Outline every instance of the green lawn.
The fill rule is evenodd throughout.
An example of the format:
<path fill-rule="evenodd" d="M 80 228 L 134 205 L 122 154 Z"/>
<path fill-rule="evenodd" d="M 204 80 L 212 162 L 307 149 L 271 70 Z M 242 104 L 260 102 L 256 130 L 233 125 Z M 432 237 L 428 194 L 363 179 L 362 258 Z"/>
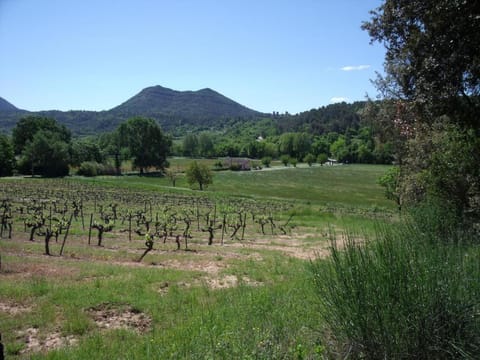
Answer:
<path fill-rule="evenodd" d="M 386 199 L 382 188 L 375 182 L 388 168 L 388 166 L 378 165 L 349 165 L 347 166 L 329 166 L 306 168 L 297 168 L 289 167 L 270 170 L 238 172 L 226 171 L 215 172 L 213 184 L 208 187 L 204 194 L 211 194 L 260 199 L 272 199 L 294 201 L 319 205 L 362 207 L 363 208 L 380 207 L 388 209 L 394 209 L 394 203 Z M 192 192 L 184 177 L 179 178 L 174 189 L 169 179 L 165 178 L 132 176 L 123 176 L 118 178 L 112 177 L 106 177 L 83 180 L 95 183 L 146 190 Z"/>

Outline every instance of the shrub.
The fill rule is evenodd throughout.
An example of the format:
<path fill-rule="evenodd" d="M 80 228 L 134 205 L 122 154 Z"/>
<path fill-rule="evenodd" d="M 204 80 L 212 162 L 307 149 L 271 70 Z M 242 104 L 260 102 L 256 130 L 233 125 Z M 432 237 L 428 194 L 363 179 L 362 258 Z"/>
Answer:
<path fill-rule="evenodd" d="M 453 229 L 447 232 L 443 227 L 441 232 L 445 236 L 434 241 L 430 233 L 425 231 L 431 226 L 437 228 L 436 218 L 431 218 L 420 229 L 416 221 L 408 221 L 397 227 L 379 227 L 375 240 L 360 240 L 348 233 L 343 252 L 333 242 L 330 259 L 324 261 L 318 260 L 311 264 L 315 284 L 319 293 L 322 315 L 335 344 L 335 351 L 357 358 L 382 359 L 417 358 L 421 359 L 466 358 L 473 357 L 480 352 L 480 281 L 480 248 L 466 244 L 472 241 L 472 235 Z M 456 239 L 450 240 L 453 233 Z"/>
<path fill-rule="evenodd" d="M 95 162 L 82 162 L 79 167 L 77 171 L 77 175 L 89 177 L 93 177 L 97 176 L 99 164 Z"/>
<path fill-rule="evenodd" d="M 262 164 L 266 167 L 269 168 L 271 163 L 272 159 L 270 156 L 266 156 L 261 159 Z"/>
<path fill-rule="evenodd" d="M 314 155 L 310 153 L 308 154 L 304 157 L 303 161 L 309 165 L 310 166 L 312 166 L 314 162 L 315 164 L 316 159 Z"/>
<path fill-rule="evenodd" d="M 79 167 L 77 171 L 77 175 L 89 177 L 93 177 L 101 175 L 116 175 L 116 170 L 114 166 L 110 164 L 102 164 L 92 161 L 88 161 L 86 162 L 82 162 Z"/>
<path fill-rule="evenodd" d="M 325 164 L 328 160 L 328 155 L 324 153 L 320 153 L 317 157 L 317 163 L 318 163 L 323 166 L 323 164 Z"/>

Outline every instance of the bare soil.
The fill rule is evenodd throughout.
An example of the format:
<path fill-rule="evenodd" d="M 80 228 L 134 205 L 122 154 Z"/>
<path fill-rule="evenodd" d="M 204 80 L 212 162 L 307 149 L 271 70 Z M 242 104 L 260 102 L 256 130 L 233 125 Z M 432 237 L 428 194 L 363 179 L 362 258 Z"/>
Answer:
<path fill-rule="evenodd" d="M 17 331 L 17 339 L 24 339 L 25 346 L 20 352 L 20 354 L 24 354 L 32 352 L 47 352 L 59 348 L 63 346 L 72 346 L 78 343 L 78 339 L 73 336 L 74 335 L 63 336 L 58 332 L 50 333 L 43 337 L 39 333 L 39 329 L 31 327 L 21 331 Z"/>
<path fill-rule="evenodd" d="M 138 333 L 145 333 L 150 329 L 152 320 L 149 316 L 129 306 L 122 307 L 114 306 L 108 303 L 104 303 L 87 310 L 87 312 L 91 317 L 99 328 L 107 330 L 116 329 L 128 329 L 136 331 Z"/>

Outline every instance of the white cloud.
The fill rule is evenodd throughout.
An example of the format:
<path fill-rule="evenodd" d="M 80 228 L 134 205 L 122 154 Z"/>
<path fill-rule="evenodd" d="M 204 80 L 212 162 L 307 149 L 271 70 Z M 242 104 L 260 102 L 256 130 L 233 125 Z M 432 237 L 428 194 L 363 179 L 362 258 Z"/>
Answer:
<path fill-rule="evenodd" d="M 359 65 L 355 66 L 345 66 L 340 69 L 343 71 L 358 71 L 365 70 L 370 68 L 370 65 Z"/>
<path fill-rule="evenodd" d="M 330 99 L 330 103 L 336 103 L 347 102 L 350 100 L 346 97 L 333 97 Z"/>

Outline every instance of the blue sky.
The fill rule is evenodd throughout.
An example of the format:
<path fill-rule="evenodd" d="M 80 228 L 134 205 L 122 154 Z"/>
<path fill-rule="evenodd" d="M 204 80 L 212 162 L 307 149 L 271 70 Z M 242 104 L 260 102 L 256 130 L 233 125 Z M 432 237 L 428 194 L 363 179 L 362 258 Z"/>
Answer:
<path fill-rule="evenodd" d="M 366 94 L 374 98 L 377 93 L 370 80 L 383 69 L 384 50 L 380 44 L 370 45 L 368 34 L 360 29 L 361 22 L 369 19 L 368 11 L 380 6 L 381 0 L 168 0 L 0 0 L 0 96 L 20 108 L 28 110 L 106 110 L 118 105 L 148 86 L 159 85 L 178 90 L 196 90 L 209 87 L 246 106 L 264 112 L 274 111 L 296 113 L 343 100 L 348 102 L 365 99 Z"/>

